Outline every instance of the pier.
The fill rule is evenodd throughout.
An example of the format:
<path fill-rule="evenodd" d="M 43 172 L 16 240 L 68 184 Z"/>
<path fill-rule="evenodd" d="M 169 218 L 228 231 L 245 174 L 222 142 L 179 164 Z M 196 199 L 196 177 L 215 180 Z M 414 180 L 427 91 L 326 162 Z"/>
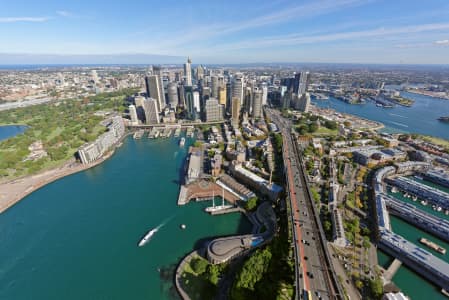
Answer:
<path fill-rule="evenodd" d="M 388 183 L 389 183 L 403 191 L 413 195 L 419 198 L 428 200 L 430 202 L 436 205 L 438 205 L 446 209 L 449 209 L 449 194 L 437 189 L 415 181 L 405 177 L 399 177 L 392 179 L 387 179 Z"/>
<path fill-rule="evenodd" d="M 379 245 L 378 247 L 390 255 L 399 259 L 406 265 L 420 275 L 429 280 L 443 289 L 449 290 L 449 264 L 425 250 L 408 241 L 402 237 L 388 230 L 383 229 L 380 233 L 381 235 Z"/>
<path fill-rule="evenodd" d="M 448 242 L 449 242 L 449 221 L 432 215 L 417 208 L 413 205 L 408 203 L 397 200 L 392 197 L 388 196 L 384 196 L 386 200 L 386 204 L 391 213 L 420 228 Z"/>
<path fill-rule="evenodd" d="M 390 265 L 387 270 L 384 270 L 383 277 L 385 283 L 387 283 L 391 282 L 392 279 L 396 273 L 399 269 L 402 264 L 402 263 L 399 259 L 395 258 L 393 262 Z"/>

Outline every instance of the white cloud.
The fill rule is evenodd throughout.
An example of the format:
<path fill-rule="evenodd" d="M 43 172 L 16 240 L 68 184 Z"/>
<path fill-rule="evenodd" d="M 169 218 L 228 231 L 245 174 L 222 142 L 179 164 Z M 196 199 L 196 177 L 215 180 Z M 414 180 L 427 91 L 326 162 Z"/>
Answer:
<path fill-rule="evenodd" d="M 0 23 L 7 23 L 26 22 L 45 22 L 49 20 L 49 18 L 45 17 L 0 17 Z"/>
<path fill-rule="evenodd" d="M 445 45 L 449 46 L 449 39 L 444 39 L 446 40 L 438 40 L 434 42 L 434 44 L 439 45 Z"/>
<path fill-rule="evenodd" d="M 356 31 L 339 32 L 327 34 L 302 35 L 290 34 L 290 35 L 266 37 L 249 41 L 241 42 L 225 45 L 221 45 L 220 48 L 230 50 L 247 49 L 256 48 L 264 46 L 281 46 L 319 43 L 324 42 L 351 41 L 356 41 L 366 43 L 366 41 L 382 37 L 394 37 L 418 33 L 435 31 L 448 30 L 449 28 L 449 23 L 431 23 L 429 24 L 425 24 L 387 28 L 383 27 L 375 29 Z M 446 45 L 446 41 L 444 40 L 437 44 Z"/>
<path fill-rule="evenodd" d="M 64 17 L 68 17 L 72 16 L 72 13 L 68 11 L 64 10 L 59 10 L 55 12 L 60 16 Z"/>

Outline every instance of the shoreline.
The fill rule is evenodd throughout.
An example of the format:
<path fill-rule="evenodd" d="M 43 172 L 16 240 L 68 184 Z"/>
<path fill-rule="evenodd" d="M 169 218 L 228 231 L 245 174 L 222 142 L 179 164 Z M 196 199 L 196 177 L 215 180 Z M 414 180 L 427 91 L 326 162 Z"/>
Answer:
<path fill-rule="evenodd" d="M 89 164 L 83 164 L 75 161 L 73 158 L 63 164 L 62 166 L 24 177 L 15 179 L 1 183 L 0 184 L 0 214 L 4 213 L 7 210 L 12 207 L 24 198 L 32 193 L 49 184 L 65 177 L 94 167 L 104 162 L 111 157 L 112 157 L 116 150 L 123 140 L 129 134 L 125 134 L 120 140 L 118 144 L 101 158 L 94 162 Z"/>

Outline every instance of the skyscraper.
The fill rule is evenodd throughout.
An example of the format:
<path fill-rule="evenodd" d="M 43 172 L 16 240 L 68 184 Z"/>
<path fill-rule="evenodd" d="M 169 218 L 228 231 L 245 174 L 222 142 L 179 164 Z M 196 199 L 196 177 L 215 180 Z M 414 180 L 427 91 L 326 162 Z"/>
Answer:
<path fill-rule="evenodd" d="M 233 97 L 240 99 L 241 105 L 243 102 L 243 78 L 239 77 L 237 79 L 236 77 L 233 84 L 232 93 L 232 98 L 235 98 Z"/>
<path fill-rule="evenodd" d="M 138 120 L 137 111 L 135 105 L 129 105 L 129 112 L 131 123 L 131 125 L 138 125 Z"/>
<path fill-rule="evenodd" d="M 262 118 L 262 100 L 263 94 L 262 90 L 258 89 L 256 90 L 255 90 L 253 94 L 252 109 L 252 117 L 256 119 L 258 119 Z"/>
<path fill-rule="evenodd" d="M 206 122 L 221 121 L 223 118 L 222 111 L 221 107 L 216 98 L 211 98 L 206 101 L 205 108 L 205 112 Z"/>
<path fill-rule="evenodd" d="M 218 98 L 218 88 L 219 90 L 218 76 L 211 76 L 211 96 L 217 98 Z"/>
<path fill-rule="evenodd" d="M 266 84 L 263 84 L 261 88 L 262 92 L 262 105 L 267 105 L 268 92 L 268 88 L 267 88 Z"/>
<path fill-rule="evenodd" d="M 146 120 L 145 119 L 145 114 L 144 109 L 143 107 L 145 98 L 142 96 L 136 96 L 135 98 L 134 96 L 134 101 L 137 113 L 138 119 L 142 121 Z"/>
<path fill-rule="evenodd" d="M 198 65 L 200 66 L 197 66 L 196 71 L 196 80 L 198 81 L 203 79 L 204 75 L 204 67 L 203 69 L 202 65 Z"/>
<path fill-rule="evenodd" d="M 178 90 L 178 88 L 177 83 L 173 82 L 170 82 L 167 87 L 167 89 L 168 101 L 171 108 L 176 109 L 179 103 Z"/>
<path fill-rule="evenodd" d="M 158 124 L 159 122 L 159 112 L 157 107 L 157 103 L 156 99 L 150 98 L 144 100 L 144 105 L 143 105 L 145 113 L 146 123 L 147 124 Z"/>
<path fill-rule="evenodd" d="M 223 85 L 219 87 L 218 92 L 218 99 L 220 104 L 226 106 L 226 95 L 227 97 L 226 93 L 226 89 L 224 85 Z"/>
<path fill-rule="evenodd" d="M 145 81 L 146 87 L 147 97 L 150 97 L 156 100 L 158 111 L 161 111 L 165 106 L 165 96 L 162 83 L 161 77 L 158 75 L 150 75 L 145 77 Z"/>
<path fill-rule="evenodd" d="M 310 73 L 308 72 L 303 72 L 305 71 L 301 72 L 300 80 L 299 82 L 298 95 L 301 95 L 307 92 L 307 88 L 309 83 L 310 75 Z"/>
<path fill-rule="evenodd" d="M 299 97 L 298 101 L 298 105 L 297 109 L 302 112 L 308 112 L 310 108 L 310 102 L 311 102 L 309 93 L 305 93 L 297 96 Z"/>
<path fill-rule="evenodd" d="M 251 113 L 252 103 L 252 91 L 251 87 L 246 87 L 244 91 L 245 95 L 244 96 L 244 102 L 243 107 L 244 111 L 248 113 L 249 114 Z"/>
<path fill-rule="evenodd" d="M 200 95 L 198 91 L 194 91 L 193 94 L 193 101 L 196 114 L 197 116 L 200 112 Z"/>
<path fill-rule="evenodd" d="M 197 117 L 196 111 L 194 103 L 193 91 L 191 86 L 186 86 L 184 87 L 185 95 L 185 99 L 187 114 L 187 118 L 193 120 L 195 120 Z"/>
<path fill-rule="evenodd" d="M 310 76 L 309 72 L 303 71 L 302 72 L 295 74 L 295 76 L 293 84 L 293 92 L 298 95 L 304 94 L 307 91 L 307 87 L 309 82 L 309 78 Z"/>
<path fill-rule="evenodd" d="M 191 61 L 189 57 L 188 57 L 187 61 L 184 65 L 184 72 L 186 81 L 186 85 L 188 86 L 192 86 L 192 78 L 191 65 Z"/>
<path fill-rule="evenodd" d="M 240 100 L 237 98 L 232 98 L 232 109 L 231 124 L 233 127 L 234 128 L 238 128 L 239 124 L 240 110 Z"/>

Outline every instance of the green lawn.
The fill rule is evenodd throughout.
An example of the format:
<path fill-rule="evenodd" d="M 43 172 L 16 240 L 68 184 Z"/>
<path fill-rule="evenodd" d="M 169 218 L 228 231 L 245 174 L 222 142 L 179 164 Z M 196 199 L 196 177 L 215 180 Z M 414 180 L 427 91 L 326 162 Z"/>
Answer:
<path fill-rule="evenodd" d="M 321 126 L 317 131 L 312 134 L 314 136 L 335 136 L 339 133 L 338 132 L 335 128 L 335 130 L 329 129 L 323 126 Z"/>

